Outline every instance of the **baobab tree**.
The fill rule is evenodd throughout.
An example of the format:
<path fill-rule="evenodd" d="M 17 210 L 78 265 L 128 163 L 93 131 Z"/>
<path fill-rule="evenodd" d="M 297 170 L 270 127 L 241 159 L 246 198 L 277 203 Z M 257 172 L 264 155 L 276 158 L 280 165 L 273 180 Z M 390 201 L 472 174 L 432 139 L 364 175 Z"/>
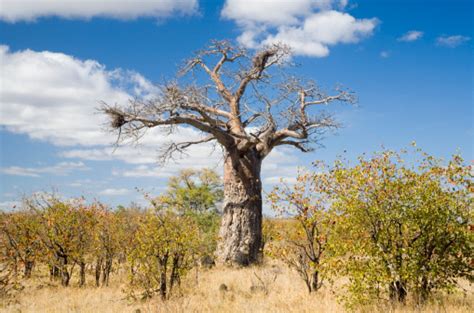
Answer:
<path fill-rule="evenodd" d="M 356 97 L 350 92 L 337 87 L 334 95 L 329 95 L 321 90 L 313 81 L 306 81 L 289 75 L 290 51 L 285 45 L 278 44 L 265 47 L 250 57 L 249 52 L 226 41 L 214 41 L 206 49 L 196 52 L 192 58 L 186 61 L 180 72 L 180 79 L 160 85 L 160 94 L 152 100 L 135 99 L 124 106 L 103 104 L 102 110 L 110 119 L 112 128 L 118 132 L 120 138 L 138 138 L 147 128 L 166 127 L 171 133 L 179 127 L 193 127 L 203 134 L 200 140 L 184 142 L 174 142 L 167 146 L 162 155 L 165 160 L 193 145 L 212 141 L 222 147 L 224 168 L 224 192 L 223 213 L 216 256 L 219 263 L 246 265 L 257 262 L 261 254 L 262 242 L 262 191 L 261 170 L 262 162 L 277 146 L 290 146 L 305 152 L 311 151 L 311 144 L 317 143 L 325 131 L 339 126 L 330 114 L 312 108 L 336 102 L 354 102 Z"/>

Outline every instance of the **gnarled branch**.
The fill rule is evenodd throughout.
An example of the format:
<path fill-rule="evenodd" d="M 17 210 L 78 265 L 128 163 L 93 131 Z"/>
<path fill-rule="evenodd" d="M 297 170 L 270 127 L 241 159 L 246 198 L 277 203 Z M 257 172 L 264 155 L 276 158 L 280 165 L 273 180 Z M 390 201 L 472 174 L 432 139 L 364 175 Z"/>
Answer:
<path fill-rule="evenodd" d="M 273 45 L 263 49 L 250 58 L 246 50 L 232 46 L 228 41 L 214 41 L 208 49 L 199 52 L 187 62 L 182 71 L 183 74 L 199 69 L 203 70 L 211 84 L 212 89 L 207 85 L 199 85 L 195 83 L 180 84 L 176 82 L 164 84 L 160 89 L 160 94 L 150 101 L 134 100 L 125 107 L 112 106 L 104 104 L 101 109 L 110 119 L 111 128 L 118 131 L 119 136 L 130 137 L 138 140 L 146 129 L 156 127 L 169 127 L 169 131 L 173 131 L 176 126 L 190 126 L 207 135 L 206 140 L 215 140 L 226 149 L 244 152 L 254 148 L 262 158 L 269 154 L 275 146 L 290 145 L 304 152 L 311 151 L 309 144 L 316 142 L 316 138 L 326 130 L 339 127 L 332 117 L 323 113 L 316 114 L 311 108 L 336 102 L 354 103 L 356 97 L 349 91 L 338 89 L 335 95 L 328 95 L 323 92 L 312 82 L 305 82 L 271 70 L 286 61 L 289 51 L 288 47 L 281 45 Z M 204 141 L 197 142 L 171 143 L 165 151 L 179 152 L 193 145 Z"/>

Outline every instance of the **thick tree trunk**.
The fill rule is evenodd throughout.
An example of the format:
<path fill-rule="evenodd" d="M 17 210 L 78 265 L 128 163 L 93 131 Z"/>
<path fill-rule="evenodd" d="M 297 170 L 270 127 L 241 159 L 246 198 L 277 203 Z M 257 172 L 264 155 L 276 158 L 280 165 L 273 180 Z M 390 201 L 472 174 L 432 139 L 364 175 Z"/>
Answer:
<path fill-rule="evenodd" d="M 262 186 L 260 175 L 262 159 L 255 150 L 251 150 L 242 156 L 239 152 L 227 152 L 224 164 L 224 194 L 223 215 L 219 234 L 220 240 L 217 249 L 216 254 L 218 262 L 231 265 L 238 265 L 245 266 L 257 262 L 261 259 L 262 239 Z"/>

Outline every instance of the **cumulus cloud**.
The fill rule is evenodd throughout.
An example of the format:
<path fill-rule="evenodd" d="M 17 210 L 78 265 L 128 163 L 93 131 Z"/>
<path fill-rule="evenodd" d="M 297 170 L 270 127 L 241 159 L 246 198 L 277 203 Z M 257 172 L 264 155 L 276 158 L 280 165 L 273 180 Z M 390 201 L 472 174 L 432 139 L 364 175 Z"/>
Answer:
<path fill-rule="evenodd" d="M 283 26 L 279 28 L 277 33 L 273 35 L 268 35 L 261 44 L 266 45 L 281 42 L 288 44 L 296 54 L 318 57 L 324 57 L 329 55 L 329 46 L 335 45 L 341 43 L 354 43 L 358 42 L 363 38 L 372 34 L 375 24 L 373 20 L 368 19 L 358 20 L 346 13 L 342 13 L 337 11 L 324 11 L 308 17 L 301 26 Z"/>
<path fill-rule="evenodd" d="M 243 25 L 257 23 L 262 23 L 274 26 L 287 25 L 299 23 L 299 18 L 307 14 L 314 9 L 329 8 L 331 3 L 331 0 L 295 0 L 291 1 L 285 0 L 227 0 L 221 13 L 224 18 L 235 20 L 238 24 Z"/>
<path fill-rule="evenodd" d="M 424 33 L 420 31 L 414 30 L 410 30 L 412 31 L 409 31 L 400 37 L 399 36 L 398 41 L 407 42 L 411 42 L 415 41 L 419 39 L 423 36 Z"/>
<path fill-rule="evenodd" d="M 1 0 L 0 19 L 8 22 L 27 21 L 31 21 L 41 17 L 57 16 L 57 17 L 73 19 L 87 19 L 95 17 L 104 17 L 120 19 L 135 19 L 139 17 L 144 17 L 161 18 L 168 17 L 174 14 L 185 14 L 187 15 L 196 13 L 198 6 L 198 0 L 136 0 L 132 1 L 126 0 L 110 0 L 92 1 L 70 0 Z"/>
<path fill-rule="evenodd" d="M 155 91 L 151 83 L 137 73 L 117 69 L 109 71 L 101 64 L 92 60 L 83 61 L 68 55 L 46 51 L 40 52 L 28 50 L 11 52 L 7 46 L 0 46 L 0 66 L 2 70 L 0 89 L 0 125 L 15 133 L 25 134 L 34 139 L 45 141 L 61 146 L 111 144 L 111 139 L 101 128 L 105 122 L 105 118 L 96 112 L 100 101 L 105 101 L 109 103 L 124 103 L 133 96 L 145 96 Z"/>
<path fill-rule="evenodd" d="M 99 192 L 99 195 L 108 196 L 121 196 L 128 195 L 130 192 L 130 190 L 125 188 L 108 188 Z"/>
<path fill-rule="evenodd" d="M 68 174 L 74 171 L 81 170 L 88 170 L 89 168 L 85 166 L 84 162 L 61 162 L 55 165 L 43 167 L 23 167 L 15 166 L 5 167 L 0 169 L 0 173 L 8 175 L 18 176 L 39 177 L 43 174 L 47 174 L 63 176 Z"/>
<path fill-rule="evenodd" d="M 348 0 L 340 0 L 338 6 L 340 9 L 344 9 L 348 4 Z"/>
<path fill-rule="evenodd" d="M 377 18 L 363 19 L 357 19 L 349 14 L 334 9 L 343 8 L 347 5 L 347 1 L 322 0 L 298 0 L 292 1 L 278 0 L 274 1 L 264 0 L 227 0 L 221 13 L 224 18 L 235 21 L 243 31 L 237 40 L 243 45 L 249 48 L 255 48 L 274 43 L 281 42 L 290 46 L 295 54 L 317 57 L 326 57 L 330 51 L 328 47 L 343 43 L 356 43 L 366 37 L 371 36 L 378 22 Z"/>
<path fill-rule="evenodd" d="M 441 46 L 449 47 L 450 48 L 454 48 L 464 43 L 469 41 L 471 38 L 467 36 L 459 35 L 453 35 L 451 36 L 441 36 L 436 39 L 436 43 Z"/>

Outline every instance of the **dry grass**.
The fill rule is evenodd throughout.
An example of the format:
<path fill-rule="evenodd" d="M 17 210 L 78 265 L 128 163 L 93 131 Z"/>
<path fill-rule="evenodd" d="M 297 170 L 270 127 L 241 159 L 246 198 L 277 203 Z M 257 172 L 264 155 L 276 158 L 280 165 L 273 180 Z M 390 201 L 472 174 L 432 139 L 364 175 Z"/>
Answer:
<path fill-rule="evenodd" d="M 211 270 L 198 272 L 199 281 L 196 285 L 196 272 L 192 272 L 182 288 L 183 296 L 176 296 L 166 302 L 155 300 L 139 303 L 132 303 L 126 299 L 122 290 L 125 286 L 125 275 L 121 275 L 119 280 L 115 274 L 115 279 L 109 288 L 97 288 L 90 286 L 83 288 L 72 287 L 68 288 L 63 288 L 50 284 L 47 277 L 37 277 L 33 279 L 18 297 L 17 302 L 0 309 L 1 312 L 111 312 L 115 313 L 124 312 L 248 312 L 345 312 L 344 307 L 336 301 L 335 291 L 328 287 L 315 294 L 308 294 L 303 283 L 296 274 L 279 264 L 269 264 L 264 266 L 241 269 L 216 268 Z M 440 297 L 433 303 L 421 308 L 417 308 L 409 306 L 404 308 L 382 307 L 365 308 L 364 312 L 427 312 L 442 312 L 465 313 L 473 311 L 474 297 L 471 289 L 468 295 L 458 294 Z M 227 285 L 227 291 L 221 290 L 221 284 Z"/>

